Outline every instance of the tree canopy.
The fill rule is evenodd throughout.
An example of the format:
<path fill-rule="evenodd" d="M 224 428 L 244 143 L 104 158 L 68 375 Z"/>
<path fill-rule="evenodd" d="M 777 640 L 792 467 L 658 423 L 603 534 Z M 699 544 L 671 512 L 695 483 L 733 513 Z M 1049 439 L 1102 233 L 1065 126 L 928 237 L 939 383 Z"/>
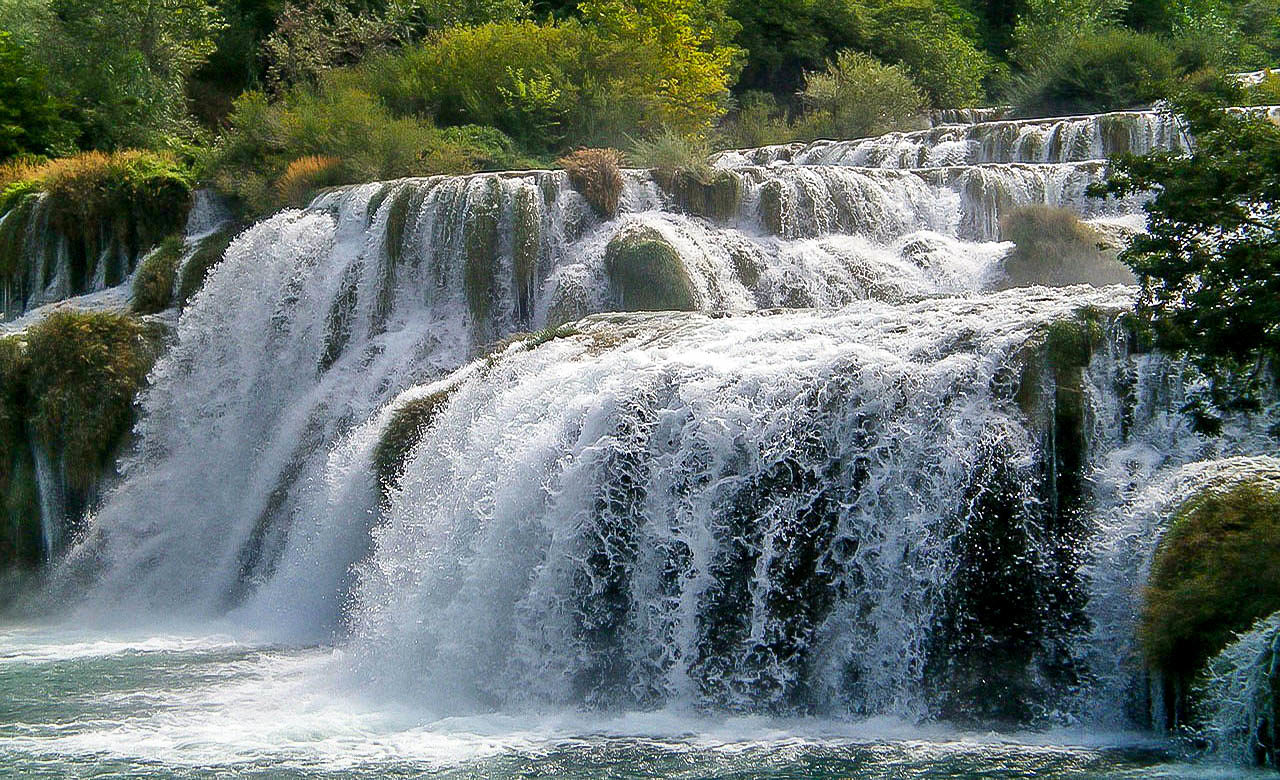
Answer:
<path fill-rule="evenodd" d="M 1175 110 L 1184 118 L 1186 131 L 1194 140 L 1193 150 L 1188 156 L 1165 152 L 1116 158 L 1112 175 L 1094 194 L 1122 195 L 1150 191 L 1155 195 L 1146 206 L 1149 222 L 1146 232 L 1134 237 L 1120 257 L 1138 276 L 1141 287 L 1139 310 L 1152 324 L 1159 346 L 1190 354 L 1214 382 L 1217 402 L 1230 406 L 1251 405 L 1280 353 L 1280 128 L 1262 113 L 1233 110 L 1224 106 L 1241 101 L 1239 88 L 1223 85 L 1214 93 L 1185 93 L 1174 102 Z"/>

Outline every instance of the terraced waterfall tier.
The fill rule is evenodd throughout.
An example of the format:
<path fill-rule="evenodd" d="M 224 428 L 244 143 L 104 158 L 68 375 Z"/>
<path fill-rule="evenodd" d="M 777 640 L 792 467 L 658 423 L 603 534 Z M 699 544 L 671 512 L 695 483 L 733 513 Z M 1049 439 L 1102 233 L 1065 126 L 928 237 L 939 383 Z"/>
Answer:
<path fill-rule="evenodd" d="M 1133 287 L 995 288 L 1011 245 L 1000 242 L 1001 218 L 1018 205 L 1060 205 L 1097 224 L 1141 225 L 1141 200 L 1101 201 L 1084 196 L 1114 150 L 1181 149 L 1182 136 L 1158 114 L 1133 112 L 1095 117 L 954 125 L 876 139 L 725 153 L 709 178 L 626 171 L 618 215 L 603 220 L 557 171 L 484 174 L 369 184 L 327 192 L 306 209 L 279 213 L 239 235 L 181 314 L 172 346 L 154 368 L 119 484 L 92 512 L 39 597 L 84 622 L 143 619 L 233 625 L 280 642 L 335 642 L 350 680 L 381 697 L 425 703 L 441 715 L 534 706 L 892 716 L 1003 725 L 1104 724 L 1128 728 L 1152 723 L 1151 690 L 1137 663 L 1133 602 L 1150 563 L 1154 506 L 1189 480 L 1197 463 L 1273 450 L 1272 414 L 1227 419 L 1214 436 L 1195 432 L 1179 409 L 1206 391 L 1183 366 L 1144 350 L 1127 325 Z"/>

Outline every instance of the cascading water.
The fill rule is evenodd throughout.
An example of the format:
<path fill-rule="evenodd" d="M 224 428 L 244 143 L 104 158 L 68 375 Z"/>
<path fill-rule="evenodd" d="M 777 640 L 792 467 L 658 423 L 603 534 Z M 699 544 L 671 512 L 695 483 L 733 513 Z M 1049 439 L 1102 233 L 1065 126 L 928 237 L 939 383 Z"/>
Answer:
<path fill-rule="evenodd" d="M 337 642 L 346 679 L 385 698 L 424 704 L 440 715 L 551 706 L 943 719 L 984 724 L 1146 726 L 1151 720 L 1134 640 L 1135 592 L 1150 562 L 1158 490 L 1175 491 L 1195 462 L 1268 450 L 1267 416 L 1231 421 L 1214 437 L 1193 432 L 1178 408 L 1202 391 L 1165 357 L 1140 351 L 1118 315 L 1132 303 L 1131 287 L 990 291 L 1010 245 L 998 243 L 1000 218 L 1015 205 L 1058 204 L 1107 225 L 1133 219 L 1142 201 L 1091 201 L 1083 190 L 1105 174 L 1104 151 L 1182 147 L 1158 114 L 1132 114 L 949 127 L 864 141 L 724 154 L 709 185 L 627 172 L 618 216 L 602 221 L 559 172 L 488 174 L 370 184 L 327 193 L 305 210 L 282 212 L 239 235 L 178 319 L 174 344 L 154 369 L 123 475 L 45 585 L 80 620 L 217 618 L 275 641 Z M 657 287 L 679 287 L 682 312 L 610 314 L 630 301 L 616 258 L 636 247 L 679 260 Z"/>

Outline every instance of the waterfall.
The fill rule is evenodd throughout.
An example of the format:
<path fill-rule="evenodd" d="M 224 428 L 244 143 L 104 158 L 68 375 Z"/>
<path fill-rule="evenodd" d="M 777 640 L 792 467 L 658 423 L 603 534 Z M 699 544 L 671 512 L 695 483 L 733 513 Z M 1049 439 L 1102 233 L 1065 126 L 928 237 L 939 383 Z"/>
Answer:
<path fill-rule="evenodd" d="M 896 716 L 1024 725 L 1145 722 L 1134 655 L 1133 598 L 1151 556 L 1158 501 L 1200 461 L 1254 455 L 1272 446 L 1266 415 L 1230 420 L 1215 437 L 1193 432 L 1178 408 L 1205 391 L 1170 357 L 1142 352 L 1119 315 L 1132 305 L 1132 287 L 991 290 L 1010 244 L 1000 242 L 1000 217 L 1019 205 L 1054 204 L 1109 226 L 1140 221 L 1142 199 L 1091 200 L 1084 191 L 1107 173 L 1103 153 L 1184 147 L 1159 113 L 1128 113 L 1056 120 L 979 122 L 855 142 L 823 143 L 722 154 L 709 183 L 627 170 L 618 215 L 602 220 L 559 172 L 541 171 L 398 180 L 337 189 L 241 232 L 179 316 L 173 345 L 154 367 L 122 474 L 49 578 L 48 594 L 82 620 L 222 618 L 282 642 L 340 641 L 357 680 L 384 695 L 428 702 L 440 712 L 536 705 Z M 632 312 L 637 286 L 685 311 Z M 188 232 L 213 231 L 223 218 L 197 201 Z"/>

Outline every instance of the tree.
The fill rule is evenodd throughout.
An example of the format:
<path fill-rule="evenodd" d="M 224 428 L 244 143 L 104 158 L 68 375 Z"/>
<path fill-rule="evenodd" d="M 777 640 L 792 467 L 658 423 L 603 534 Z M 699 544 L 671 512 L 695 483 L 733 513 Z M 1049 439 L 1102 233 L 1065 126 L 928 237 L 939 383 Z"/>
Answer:
<path fill-rule="evenodd" d="M 1216 92 L 1184 94 L 1174 103 L 1195 143 L 1188 155 L 1158 152 L 1142 156 L 1124 155 L 1115 160 L 1111 178 L 1091 190 L 1094 195 L 1123 195 L 1151 191 L 1155 197 L 1147 204 L 1148 230 L 1134 238 L 1119 257 L 1140 277 L 1139 313 L 1152 323 L 1158 346 L 1190 355 L 1213 382 L 1215 402 L 1226 409 L 1254 407 L 1280 352 L 1280 128 L 1262 115 L 1230 111 L 1224 106 L 1241 98 L 1238 86 L 1221 84 Z"/>
<path fill-rule="evenodd" d="M 657 122 L 688 132 L 706 131 L 724 111 L 741 51 L 729 43 L 740 28 L 728 15 L 725 0 L 583 0 L 579 6 L 585 20 L 614 45 L 632 49 L 647 49 L 658 54 L 653 69 L 643 75 L 651 78 L 650 93 L 657 96 Z"/>
<path fill-rule="evenodd" d="M 867 54 L 847 50 L 840 52 L 824 71 L 808 74 L 801 98 L 807 110 L 797 127 L 804 136 L 815 138 L 859 138 L 896 130 L 911 129 L 923 116 L 926 106 L 925 98 L 899 66 L 887 66 Z"/>
<path fill-rule="evenodd" d="M 95 0 L 48 0 L 47 11 L 52 15 L 39 34 L 37 53 L 44 58 L 51 76 L 51 86 L 68 101 L 73 119 L 81 127 L 80 146 L 105 149 L 146 145 L 158 135 L 176 133 L 186 126 L 188 119 L 185 89 L 187 78 L 214 50 L 214 37 L 223 25 L 216 11 L 206 0 L 115 0 L 107 4 Z"/>
<path fill-rule="evenodd" d="M 65 131 L 65 125 L 59 114 L 59 107 L 47 88 L 47 75 L 30 54 L 17 44 L 9 32 L 0 29 L 0 160 L 22 153 L 49 153 L 59 143 Z"/>

